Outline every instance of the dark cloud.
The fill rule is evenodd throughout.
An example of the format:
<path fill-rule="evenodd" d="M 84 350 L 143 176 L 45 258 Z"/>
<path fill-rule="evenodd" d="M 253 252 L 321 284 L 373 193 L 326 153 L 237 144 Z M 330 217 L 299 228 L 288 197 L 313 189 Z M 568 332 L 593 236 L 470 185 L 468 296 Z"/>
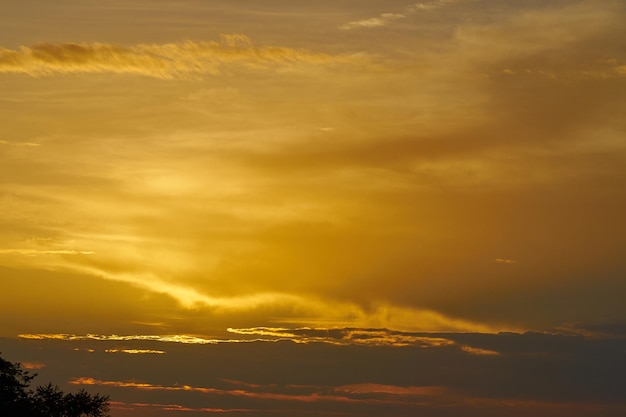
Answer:
<path fill-rule="evenodd" d="M 455 343 L 433 347 L 348 344 L 340 346 L 331 343 L 279 341 L 202 345 L 130 340 L 118 341 L 2 339 L 0 347 L 6 359 L 45 364 L 40 370 L 40 379 L 54 378 L 65 387 L 79 386 L 112 394 L 113 400 L 124 403 L 173 404 L 194 408 L 248 409 L 255 416 L 271 410 L 288 410 L 302 416 L 312 407 L 320 412 L 337 412 L 345 415 L 398 416 L 419 412 L 443 416 L 482 415 L 514 409 L 514 403 L 527 411 L 556 408 L 570 411 L 572 416 L 587 416 L 587 410 L 605 410 L 607 416 L 617 416 L 626 406 L 626 398 L 621 388 L 625 382 L 624 354 L 626 347 L 623 339 L 602 339 L 541 333 L 462 334 L 458 333 L 413 333 L 413 337 L 449 339 Z M 332 340 L 343 340 L 349 333 L 398 335 L 407 333 L 378 329 L 291 329 L 288 333 L 297 334 L 305 340 L 310 337 L 328 337 Z M 120 348 L 139 350 L 162 350 L 164 354 L 112 354 L 105 351 Z M 478 355 L 462 350 L 458 346 L 470 346 L 496 352 L 500 355 Z"/>

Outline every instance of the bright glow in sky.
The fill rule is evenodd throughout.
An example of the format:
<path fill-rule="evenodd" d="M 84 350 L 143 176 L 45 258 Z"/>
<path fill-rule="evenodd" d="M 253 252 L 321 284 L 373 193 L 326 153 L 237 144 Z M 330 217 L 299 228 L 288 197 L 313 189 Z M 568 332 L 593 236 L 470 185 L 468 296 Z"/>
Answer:
<path fill-rule="evenodd" d="M 267 338 L 316 347 L 313 357 L 342 358 L 341 348 L 370 349 L 385 358 L 406 349 L 443 358 L 462 357 L 471 363 L 505 361 L 511 366 L 497 378 L 509 378 L 521 363 L 507 356 L 511 341 L 471 343 L 462 336 L 542 332 L 580 344 L 576 335 L 624 341 L 626 270 L 626 4 L 620 0 L 378 0 L 264 1 L 29 0 L 4 4 L 0 16 L 0 240 L 0 338 L 0 351 L 26 363 L 44 364 L 54 356 L 30 356 L 14 346 L 81 346 L 77 352 L 102 351 L 120 373 L 58 376 L 69 387 L 82 383 L 123 392 L 113 415 L 179 415 L 219 410 L 253 416 L 269 415 L 274 403 L 296 415 L 307 415 L 302 402 L 318 401 L 316 386 L 324 387 L 323 412 L 360 416 L 372 400 L 371 415 L 403 415 L 444 403 L 452 416 L 509 405 L 534 415 L 594 415 L 601 403 L 606 414 L 623 412 L 625 396 L 594 396 L 592 387 L 583 385 L 590 397 L 538 396 L 537 391 L 486 386 L 479 393 L 443 377 L 420 380 L 408 378 L 403 369 L 357 374 L 352 379 L 260 381 L 261 368 L 219 376 L 239 383 L 209 387 L 211 380 L 147 374 L 141 365 L 133 376 L 123 367 L 142 357 L 163 364 L 173 355 L 156 342 L 178 340 L 193 360 L 202 363 L 203 349 L 237 350 L 230 359 L 253 355 L 280 360 L 286 342 L 265 343 Z M 202 394 L 230 399 L 218 407 L 202 400 Z M 171 409 L 158 401 L 158 390 L 170 393 Z"/>

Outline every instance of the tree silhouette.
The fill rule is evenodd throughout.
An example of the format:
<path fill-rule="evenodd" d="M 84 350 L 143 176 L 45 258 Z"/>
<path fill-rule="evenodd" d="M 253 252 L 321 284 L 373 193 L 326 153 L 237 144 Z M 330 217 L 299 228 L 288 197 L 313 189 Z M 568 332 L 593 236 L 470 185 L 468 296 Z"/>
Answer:
<path fill-rule="evenodd" d="M 0 357 L 0 415 L 4 416 L 37 417 L 104 417 L 109 416 L 109 396 L 93 395 L 81 390 L 76 393 L 65 393 L 58 387 L 50 383 L 44 386 L 37 386 L 35 390 L 29 389 L 30 384 L 36 375 L 22 369 L 20 364 L 7 361 Z"/>

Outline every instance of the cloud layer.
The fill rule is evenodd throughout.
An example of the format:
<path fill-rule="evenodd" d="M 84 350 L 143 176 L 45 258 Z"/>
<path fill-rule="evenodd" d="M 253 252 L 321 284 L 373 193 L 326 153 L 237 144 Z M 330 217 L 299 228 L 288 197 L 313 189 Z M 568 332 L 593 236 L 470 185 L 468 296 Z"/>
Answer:
<path fill-rule="evenodd" d="M 249 340 L 245 343 L 165 343 L 156 339 L 111 337 L 44 339 L 0 339 L 3 357 L 36 363 L 42 379 L 56 374 L 56 381 L 69 390 L 79 387 L 111 394 L 115 415 L 147 412 L 160 416 L 175 411 L 218 411 L 252 416 L 281 415 L 307 415 L 310 410 L 327 415 L 403 416 L 409 413 L 446 416 L 481 416 L 487 414 L 562 416 L 620 415 L 626 407 L 622 388 L 624 336 L 599 339 L 558 334 L 532 333 L 471 334 L 455 333 L 402 335 L 432 340 L 445 339 L 449 343 L 427 344 L 365 344 L 358 341 L 359 337 L 399 336 L 397 332 L 381 329 L 284 329 L 274 332 L 311 340 L 305 343 L 283 339 Z M 352 344 L 320 343 L 319 337 L 343 341 L 347 335 L 352 335 Z M 270 329 L 248 329 L 265 338 Z"/>
<path fill-rule="evenodd" d="M 367 4 L 357 11 L 337 4 L 209 7 L 209 3 L 185 2 L 144 9 L 142 4 L 110 4 L 94 28 L 54 26 L 41 44 L 24 33 L 14 44 L 32 46 L 5 48 L 0 54 L 2 96 L 0 107 L 1 206 L 0 261 L 7 288 L 2 303 L 4 315 L 28 301 L 19 325 L 6 325 L 6 333 L 55 333 L 70 317 L 80 317 L 73 333 L 106 332 L 153 334 L 204 334 L 207 328 L 244 328 L 293 326 L 386 327 L 409 331 L 485 331 L 564 328 L 574 323 L 599 325 L 623 316 L 624 228 L 623 221 L 626 147 L 624 143 L 624 32 L 621 3 L 589 1 L 533 3 L 441 2 Z M 217 16 L 245 35 L 230 35 L 207 42 L 206 22 L 218 25 Z M 143 10 L 135 29 L 109 22 L 131 10 Z M 369 22 L 351 29 L 381 24 L 393 30 L 339 30 L 345 22 Z M 162 33 L 154 23 L 170 20 Z M 36 318 L 45 312 L 51 318 L 45 323 Z M 56 288 L 76 288 L 75 292 L 55 292 Z"/>

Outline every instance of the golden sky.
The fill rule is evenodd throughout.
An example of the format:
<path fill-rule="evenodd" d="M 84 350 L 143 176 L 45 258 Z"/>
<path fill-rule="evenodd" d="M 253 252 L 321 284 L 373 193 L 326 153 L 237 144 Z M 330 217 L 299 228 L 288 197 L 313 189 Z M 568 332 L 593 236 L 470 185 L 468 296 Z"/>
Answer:
<path fill-rule="evenodd" d="M 484 333 L 537 331 L 585 333 L 626 321 L 626 25 L 626 3 L 621 0 L 384 0 L 247 0 L 229 1 L 207 0 L 27 0 L 5 2 L 0 8 L 0 236 L 0 336 L 12 338 L 20 334 L 183 335 L 212 339 L 230 328 L 331 329 L 358 328 L 408 332 Z M 389 391 L 392 383 L 341 388 L 336 392 Z M 405 384 L 403 393 L 422 392 Z"/>

